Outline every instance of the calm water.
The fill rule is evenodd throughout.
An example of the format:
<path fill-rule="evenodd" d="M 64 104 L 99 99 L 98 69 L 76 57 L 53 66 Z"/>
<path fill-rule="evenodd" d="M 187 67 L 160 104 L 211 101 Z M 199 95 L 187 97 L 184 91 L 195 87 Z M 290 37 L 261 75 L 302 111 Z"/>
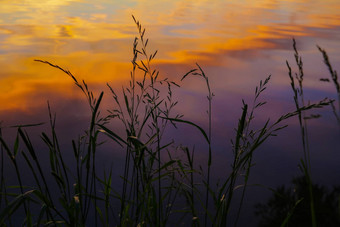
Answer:
<path fill-rule="evenodd" d="M 146 29 L 150 51 L 158 50 L 158 54 L 152 66 L 160 70 L 160 74 L 179 83 L 182 76 L 199 63 L 209 77 L 214 94 L 213 105 L 213 150 L 216 176 L 223 176 L 230 165 L 231 142 L 241 111 L 241 98 L 250 103 L 257 84 L 271 74 L 272 78 L 263 99 L 269 102 L 256 115 L 255 126 L 262 126 L 267 118 L 274 119 L 285 113 L 294 109 L 293 99 L 285 61 L 289 61 L 295 70 L 292 42 L 293 36 L 297 41 L 297 46 L 303 58 L 305 73 L 304 83 L 306 100 L 317 101 L 325 97 L 336 98 L 334 84 L 320 82 L 319 78 L 330 77 L 315 44 L 327 50 L 334 68 L 340 71 L 340 4 L 338 0 L 315 1 L 310 0 L 252 1 L 202 0 L 188 1 L 166 0 L 162 1 L 54 0 L 39 1 L 1 0 L 0 6 L 0 120 L 10 135 L 12 129 L 6 128 L 12 125 L 47 121 L 47 99 L 51 103 L 52 109 L 57 113 L 59 132 L 65 139 L 64 145 L 69 146 L 71 138 L 77 138 L 79 131 L 87 128 L 88 112 L 85 100 L 69 78 L 57 70 L 33 61 L 39 59 L 47 60 L 70 70 L 77 78 L 86 80 L 92 90 L 105 92 L 104 103 L 109 109 L 113 105 L 108 90 L 105 86 L 106 81 L 118 89 L 127 82 L 131 68 L 132 44 L 137 31 L 131 15 L 140 20 Z M 296 118 L 288 122 L 290 127 L 279 133 L 279 137 L 273 138 L 261 148 L 255 158 L 256 165 L 253 169 L 251 182 L 273 187 L 288 182 L 300 173 L 297 166 L 302 155 Z M 323 114 L 322 118 L 310 122 L 310 133 L 313 173 L 316 182 L 327 185 L 340 184 L 340 172 L 338 166 L 340 159 L 339 130 L 330 109 L 315 112 Z M 207 127 L 205 83 L 197 78 L 192 78 L 181 83 L 182 87 L 174 91 L 180 102 L 177 110 L 203 127 Z M 197 159 L 206 160 L 205 146 L 196 132 L 184 127 L 181 132 L 169 131 L 179 143 L 199 144 Z M 258 195 L 265 197 L 264 189 L 256 188 L 249 193 L 247 213 L 255 202 L 259 202 Z M 106 150 L 103 155 L 117 161 L 120 155 Z"/>

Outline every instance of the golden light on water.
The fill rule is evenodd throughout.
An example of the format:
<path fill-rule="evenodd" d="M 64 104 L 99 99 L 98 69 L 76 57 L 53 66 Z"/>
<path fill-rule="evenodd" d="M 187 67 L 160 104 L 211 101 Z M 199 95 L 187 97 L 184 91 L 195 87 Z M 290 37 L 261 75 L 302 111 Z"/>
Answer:
<path fill-rule="evenodd" d="M 291 37 L 307 37 L 306 45 L 315 45 L 319 40 L 333 48 L 329 52 L 339 52 L 339 44 L 335 41 L 339 39 L 340 15 L 340 4 L 337 0 L 317 1 L 290 1 L 286 0 L 276 1 L 267 0 L 259 1 L 246 0 L 242 1 L 209 1 L 205 0 L 185 1 L 141 1 L 124 1 L 52 0 L 43 1 L 27 0 L 11 1 L 0 1 L 0 89 L 2 93 L 0 100 L 2 104 L 0 110 L 18 108 L 25 108 L 30 101 L 31 94 L 39 92 L 44 86 L 66 95 L 75 95 L 71 91 L 72 82 L 60 72 L 32 61 L 37 58 L 50 61 L 68 69 L 81 79 L 85 79 L 89 83 L 102 83 L 114 81 L 118 84 L 129 78 L 130 62 L 132 55 L 132 42 L 138 31 L 131 17 L 132 13 L 142 22 L 150 39 L 150 50 L 160 50 L 154 65 L 171 65 L 182 69 L 180 76 L 197 61 L 204 66 L 222 66 L 221 73 L 245 64 L 241 61 L 252 58 L 259 59 L 259 53 L 263 59 L 262 67 L 267 64 L 265 51 L 285 51 L 289 50 Z M 248 64 L 248 72 L 254 72 L 254 66 Z M 226 77 L 229 83 L 237 82 L 233 79 Z M 283 55 L 281 62 L 284 63 L 287 56 Z M 273 61 L 275 57 L 267 57 Z"/>

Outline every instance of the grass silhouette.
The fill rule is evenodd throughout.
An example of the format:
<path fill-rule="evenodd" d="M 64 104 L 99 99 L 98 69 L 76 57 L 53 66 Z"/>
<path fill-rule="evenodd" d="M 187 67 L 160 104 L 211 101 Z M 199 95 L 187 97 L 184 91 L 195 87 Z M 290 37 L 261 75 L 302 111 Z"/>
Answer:
<path fill-rule="evenodd" d="M 192 226 L 227 226 L 230 220 L 231 205 L 235 198 L 235 190 L 241 190 L 242 197 L 238 202 L 237 217 L 233 223 L 237 226 L 243 204 L 255 152 L 266 141 L 280 130 L 286 127 L 285 120 L 298 116 L 304 145 L 304 158 L 301 163 L 308 182 L 311 199 L 313 194 L 310 168 L 305 111 L 331 105 L 338 120 L 339 115 L 334 104 L 334 100 L 324 99 L 316 103 L 306 104 L 303 99 L 302 82 L 303 78 L 302 61 L 294 45 L 296 62 L 299 67 L 298 82 L 300 87 L 295 87 L 294 78 L 288 63 L 289 73 L 294 94 L 296 109 L 281 116 L 273 121 L 267 120 L 261 128 L 253 128 L 254 113 L 266 103 L 258 100 L 269 84 L 270 75 L 255 88 L 253 103 L 247 104 L 242 100 L 242 110 L 232 143 L 233 159 L 230 163 L 233 169 L 227 176 L 223 176 L 217 188 L 212 187 L 211 176 L 212 157 L 215 153 L 212 149 L 212 102 L 213 96 L 208 77 L 200 65 L 183 76 L 182 80 L 192 76 L 197 76 L 205 81 L 207 86 L 208 110 L 208 131 L 206 132 L 202 127 L 173 111 L 178 102 L 173 97 L 173 86 L 180 86 L 166 78 L 161 78 L 158 71 L 152 68 L 152 62 L 158 52 L 149 53 L 147 47 L 150 41 L 146 37 L 146 33 L 140 22 L 133 17 L 138 33 L 133 43 L 132 67 L 129 84 L 119 93 L 108 84 L 108 88 L 115 104 L 115 108 L 110 110 L 107 116 L 100 111 L 104 91 L 95 96 L 85 81 L 80 81 L 69 71 L 51 62 L 40 60 L 36 61 L 60 70 L 69 76 L 84 95 L 90 108 L 91 116 L 87 129 L 79 139 L 72 141 L 74 164 L 68 166 L 64 160 L 65 151 L 61 151 L 56 130 L 56 119 L 49 106 L 50 132 L 41 132 L 41 139 L 49 149 L 49 165 L 47 169 L 42 167 L 44 160 L 40 160 L 26 130 L 27 127 L 35 127 L 36 125 L 17 125 L 17 135 L 13 146 L 9 145 L 0 132 L 1 158 L 1 203 L 0 226 L 15 226 L 12 220 L 20 218 L 22 226 L 167 226 L 174 217 L 179 223 L 183 221 Z M 183 123 L 192 126 L 208 145 L 206 169 L 196 169 L 194 150 L 184 146 L 179 148 L 185 155 L 186 159 L 178 159 L 172 153 L 174 142 L 165 139 L 166 129 Z M 120 182 L 112 182 L 112 170 L 105 170 L 103 178 L 99 178 L 97 158 L 101 143 L 99 138 L 106 138 L 118 144 L 125 153 L 124 169 Z M 3 161 L 6 154 L 11 161 L 17 178 L 18 185 L 7 185 Z M 23 185 L 22 180 L 22 166 L 18 165 L 19 155 L 23 160 L 33 180 L 31 185 Z M 331 77 L 339 93 L 336 73 L 332 68 L 326 52 L 319 48 L 331 73 Z M 119 121 L 124 127 L 125 135 L 112 129 L 112 121 Z M 315 219 L 313 198 L 311 201 L 312 223 L 316 223 Z M 51 178 L 56 186 L 51 192 L 54 186 L 47 183 L 47 178 Z M 137 73 L 144 75 L 137 81 Z"/>

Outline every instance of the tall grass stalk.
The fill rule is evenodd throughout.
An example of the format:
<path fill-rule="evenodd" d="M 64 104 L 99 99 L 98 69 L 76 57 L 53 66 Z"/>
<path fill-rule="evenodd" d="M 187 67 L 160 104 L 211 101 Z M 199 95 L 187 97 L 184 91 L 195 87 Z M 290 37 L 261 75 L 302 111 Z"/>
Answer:
<path fill-rule="evenodd" d="M 170 154 L 168 160 L 163 159 L 161 153 L 166 151 L 173 142 L 167 142 L 163 145 L 163 136 L 168 124 L 168 118 L 178 101 L 173 101 L 172 92 L 172 86 L 178 86 L 177 84 L 167 79 L 159 79 L 159 72 L 151 68 L 151 63 L 158 51 L 148 55 L 147 45 L 149 41 L 145 36 L 145 30 L 140 23 L 133 17 L 134 22 L 137 26 L 139 37 L 135 38 L 133 46 L 133 55 L 131 76 L 129 86 L 130 87 L 122 89 L 124 104 L 121 103 L 117 94 L 109 84 L 110 90 L 117 105 L 117 108 L 110 112 L 110 119 L 118 118 L 126 128 L 127 136 L 125 164 L 123 179 L 123 188 L 121 196 L 121 209 L 120 222 L 124 223 L 134 217 L 134 223 L 141 223 L 152 220 L 155 226 L 164 226 L 171 211 L 165 201 L 171 201 L 173 196 L 175 197 L 179 189 L 165 186 L 163 183 L 167 177 L 170 177 L 170 185 L 173 185 L 176 181 L 173 177 L 174 171 L 177 171 L 175 166 L 177 161 L 173 160 Z M 152 201 L 152 207 L 146 214 L 142 207 L 151 205 L 149 201 Z M 112 136 L 113 132 L 107 128 L 101 126 L 106 133 Z M 136 79 L 139 72 L 143 75 L 140 81 Z M 164 87 L 168 90 L 167 95 L 163 95 L 162 91 Z M 164 170 L 174 168 L 168 173 Z M 181 116 L 175 115 L 176 119 Z M 146 143 L 141 141 L 146 139 Z M 157 186 L 153 183 L 157 181 Z"/>
<path fill-rule="evenodd" d="M 208 117 L 208 153 L 207 172 L 206 193 L 205 196 L 205 209 L 209 211 L 209 199 L 210 179 L 210 173 L 212 161 L 212 151 L 211 146 L 212 140 L 211 142 L 212 136 L 211 138 L 212 128 L 212 99 L 214 95 L 211 90 L 208 77 L 207 77 L 202 69 L 199 64 L 196 63 L 196 64 L 198 68 L 199 72 L 197 72 L 197 69 L 193 69 L 183 76 L 181 80 L 184 80 L 187 76 L 191 74 L 195 76 L 199 76 L 203 78 L 205 80 L 208 92 L 208 97 L 207 95 L 208 103 L 208 111 L 207 109 Z M 205 212 L 204 222 L 204 226 L 207 226 L 208 214 L 208 212 Z"/>
<path fill-rule="evenodd" d="M 324 62 L 328 69 L 329 70 L 332 81 L 335 86 L 337 95 L 338 106 L 338 110 L 336 110 L 334 103 L 331 103 L 332 109 L 333 107 L 333 112 L 340 128 L 340 84 L 339 86 L 337 71 L 335 70 L 333 70 L 333 68 L 330 62 L 327 52 L 319 46 L 317 46 L 318 50 L 322 53 Z M 320 80 L 322 81 L 329 82 L 329 79 L 327 78 L 321 78 Z"/>
<path fill-rule="evenodd" d="M 77 87 L 84 93 L 87 99 L 91 112 L 91 119 L 89 129 L 86 133 L 88 140 L 87 152 L 84 159 L 86 163 L 85 186 L 85 194 L 92 196 L 85 196 L 84 199 L 82 208 L 83 213 L 83 217 L 87 217 L 91 205 L 90 201 L 92 200 L 94 204 L 94 208 L 97 209 L 97 199 L 92 199 L 97 197 L 96 174 L 96 161 L 95 163 L 96 155 L 97 142 L 99 131 L 96 125 L 103 123 L 104 119 L 100 117 L 99 107 L 104 93 L 102 91 L 97 99 L 94 97 L 93 92 L 89 90 L 88 86 L 85 81 L 79 82 L 73 74 L 69 71 L 64 69 L 57 65 L 51 63 L 47 61 L 39 60 L 34 60 L 46 64 L 47 64 L 62 71 L 68 75 L 74 82 Z M 96 226 L 98 222 L 98 213 L 94 211 L 94 217 Z M 58 180 L 63 179 L 60 175 L 57 175 L 53 174 Z M 55 136 L 54 128 L 52 123 L 52 135 Z M 65 182 L 62 182 L 63 187 L 65 187 Z M 59 160 L 63 163 L 62 159 Z M 57 149 L 55 146 L 53 149 Z M 65 202 L 68 200 L 65 198 Z M 69 214 L 71 217 L 73 215 Z M 56 138 L 52 139 L 55 140 Z M 57 143 L 54 144 L 57 145 Z M 78 198 L 75 199 L 78 200 Z"/>
<path fill-rule="evenodd" d="M 299 112 L 298 117 L 301 133 L 301 138 L 302 142 L 304 159 L 301 162 L 301 166 L 308 183 L 309 188 L 310 204 L 311 219 L 313 227 L 317 226 L 316 225 L 316 221 L 314 205 L 312 186 L 311 177 L 311 170 L 310 155 L 308 139 L 307 124 L 306 118 L 304 113 Z M 293 45 L 295 61 L 298 67 L 299 73 L 295 73 L 295 78 L 294 78 L 292 74 L 292 70 L 287 60 L 286 63 L 289 71 L 288 72 L 289 77 L 291 81 L 291 87 L 293 91 L 294 95 L 294 101 L 297 111 L 300 107 L 300 101 L 303 107 L 304 103 L 303 84 L 304 73 L 303 72 L 303 65 L 302 58 L 300 57 L 296 47 L 296 42 L 293 38 Z M 295 79 L 298 81 L 298 89 L 295 84 L 295 83 Z"/>
<path fill-rule="evenodd" d="M 269 75 L 264 81 L 263 83 L 261 79 L 259 86 L 256 87 L 253 101 L 252 106 L 252 108 L 249 115 L 246 120 L 245 125 L 245 133 L 243 137 L 244 137 L 243 146 L 242 146 L 245 151 L 249 145 L 249 138 L 253 138 L 256 133 L 250 128 L 252 120 L 256 117 L 254 115 L 256 109 L 266 104 L 265 100 L 264 102 L 258 101 L 258 99 L 262 92 L 266 91 L 266 86 L 269 81 L 271 77 L 271 75 Z M 242 206 L 244 201 L 245 195 L 250 173 L 250 169 L 252 165 L 252 158 L 253 156 L 251 155 L 248 162 L 248 165 L 246 166 L 245 173 L 244 185 L 242 189 L 242 196 L 241 196 L 239 208 L 237 214 L 236 220 L 234 225 L 237 226 L 240 217 L 241 211 Z"/>

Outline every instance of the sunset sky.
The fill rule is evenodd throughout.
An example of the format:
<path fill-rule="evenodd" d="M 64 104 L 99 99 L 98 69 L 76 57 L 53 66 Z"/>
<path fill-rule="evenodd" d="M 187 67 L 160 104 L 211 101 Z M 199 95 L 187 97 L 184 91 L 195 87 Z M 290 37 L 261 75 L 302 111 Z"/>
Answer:
<path fill-rule="evenodd" d="M 46 60 L 71 71 L 79 81 L 84 79 L 97 97 L 104 90 L 103 110 L 112 108 L 113 103 L 107 82 L 120 93 L 122 86 L 127 85 L 130 77 L 133 42 L 139 33 L 131 15 L 141 22 L 149 39 L 148 50 L 150 54 L 158 50 L 156 57 L 152 62 L 151 67 L 160 71 L 160 77 L 166 77 L 180 84 L 182 88 L 174 88 L 175 97 L 180 101 L 176 109 L 180 114 L 207 129 L 207 95 L 204 81 L 197 78 L 188 78 L 181 83 L 182 76 L 198 64 L 202 67 L 209 79 L 213 93 L 213 142 L 214 177 L 223 176 L 226 166 L 230 166 L 231 147 L 230 141 L 235 135 L 234 129 L 242 112 L 242 99 L 251 104 L 256 86 L 268 76 L 272 75 L 268 88 L 260 100 L 269 102 L 255 114 L 255 127 L 262 127 L 268 118 L 272 121 L 282 115 L 295 109 L 286 63 L 287 59 L 295 73 L 297 68 L 295 63 L 292 38 L 296 39 L 298 49 L 304 64 L 304 77 L 305 99 L 314 102 L 327 98 L 337 99 L 334 83 L 320 82 L 319 78 L 331 78 L 316 45 L 326 49 L 334 69 L 340 72 L 340 0 L 334 0 L 145 0 L 0 0 L 0 125 L 9 130 L 11 125 L 48 122 L 47 100 L 58 117 L 58 129 L 64 140 L 62 146 L 69 147 L 71 138 L 76 138 L 88 126 L 89 110 L 84 96 L 71 79 L 59 70 L 33 60 Z M 251 182 L 274 187 L 282 183 L 287 183 L 299 173 L 297 166 L 302 155 L 300 137 L 297 118 L 288 120 L 290 126 L 268 142 L 254 159 L 255 166 Z M 338 127 L 330 107 L 315 113 L 322 113 L 321 119 L 310 121 L 309 125 L 314 178 L 316 182 L 329 185 L 339 183 L 340 142 Z M 169 134 L 180 143 L 188 143 L 189 148 L 196 144 L 198 161 L 206 162 L 206 144 L 202 144 L 202 139 L 195 129 L 183 127 L 182 131 L 169 130 Z M 259 202 L 254 195 L 252 202 Z"/>
<path fill-rule="evenodd" d="M 319 77 L 318 73 L 325 73 L 321 59 L 314 45 L 319 44 L 327 50 L 336 67 L 339 62 L 339 48 L 340 5 L 337 0 L 319 1 L 217 1 L 123 1 L 49 0 L 43 1 L 27 0 L 2 0 L 0 10 L 0 88 L 2 92 L 0 110 L 17 109 L 27 110 L 32 94 L 48 89 L 67 95 L 74 95 L 70 86 L 72 82 L 58 71 L 37 63 L 33 59 L 41 59 L 50 61 L 68 69 L 81 79 L 85 79 L 89 83 L 103 83 L 108 82 L 121 83 L 129 78 L 129 72 L 131 68 L 132 48 L 133 39 L 138 33 L 131 16 L 135 16 L 147 30 L 146 34 L 150 41 L 150 51 L 159 50 L 153 67 L 162 69 L 161 74 L 177 80 L 197 62 L 204 67 L 210 75 L 216 94 L 220 90 L 245 91 L 256 85 L 258 81 L 270 74 L 274 76 L 273 83 L 278 86 L 287 85 L 285 59 L 292 59 L 292 36 L 297 39 L 298 47 L 307 60 L 305 65 L 313 67 L 316 61 L 320 67 L 312 68 L 310 78 Z M 318 82 L 306 80 L 306 85 L 313 85 Z M 324 84 L 317 89 L 329 89 Z"/>

